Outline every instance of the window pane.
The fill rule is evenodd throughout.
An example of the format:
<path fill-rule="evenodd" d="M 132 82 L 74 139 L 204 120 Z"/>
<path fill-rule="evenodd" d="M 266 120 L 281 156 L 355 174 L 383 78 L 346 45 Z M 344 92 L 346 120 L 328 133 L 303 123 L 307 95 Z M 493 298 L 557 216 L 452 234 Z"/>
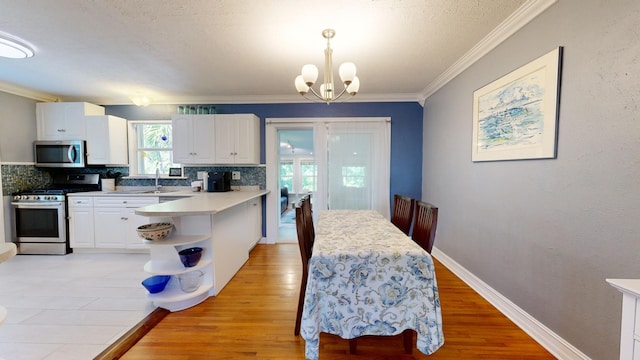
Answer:
<path fill-rule="evenodd" d="M 343 166 L 342 169 L 343 185 L 347 187 L 365 188 L 365 167 L 350 166 Z"/>
<path fill-rule="evenodd" d="M 280 163 L 280 187 L 287 187 L 290 193 L 294 191 L 293 186 L 293 160 L 282 160 Z"/>
<path fill-rule="evenodd" d="M 138 142 L 138 148 L 172 148 L 172 128 L 171 124 L 142 124 L 140 127 Z"/>
<path fill-rule="evenodd" d="M 314 162 L 315 161 L 309 160 L 303 160 L 300 162 L 301 178 L 302 188 L 302 192 L 308 192 L 317 190 L 316 181 L 317 183 L 317 167 Z"/>
<path fill-rule="evenodd" d="M 171 167 L 180 167 L 180 164 L 174 164 L 172 160 L 172 152 L 168 150 L 141 150 L 139 153 L 139 174 L 155 174 L 157 167 L 162 174 L 168 174 Z"/>

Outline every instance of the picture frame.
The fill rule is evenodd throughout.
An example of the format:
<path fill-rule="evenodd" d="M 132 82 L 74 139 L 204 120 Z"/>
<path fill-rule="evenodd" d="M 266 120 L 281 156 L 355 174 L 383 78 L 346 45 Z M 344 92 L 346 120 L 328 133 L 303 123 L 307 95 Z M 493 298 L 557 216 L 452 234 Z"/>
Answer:
<path fill-rule="evenodd" d="M 533 159 L 555 159 L 557 155 L 557 140 L 562 56 L 563 48 L 559 47 L 477 90 L 473 93 L 473 123 L 472 162 Z"/>
<path fill-rule="evenodd" d="M 170 168 L 169 171 L 169 176 L 172 177 L 178 177 L 182 176 L 182 169 L 180 168 Z"/>

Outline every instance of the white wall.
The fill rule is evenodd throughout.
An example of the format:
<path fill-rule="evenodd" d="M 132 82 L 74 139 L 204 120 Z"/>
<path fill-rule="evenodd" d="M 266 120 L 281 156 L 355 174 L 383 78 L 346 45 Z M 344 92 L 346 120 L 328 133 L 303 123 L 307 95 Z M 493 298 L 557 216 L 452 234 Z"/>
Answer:
<path fill-rule="evenodd" d="M 618 358 L 620 327 L 621 294 L 607 284 L 604 278 L 640 278 L 640 56 L 640 0 L 561 0 L 428 99 L 425 104 L 424 121 L 423 199 L 438 205 L 440 213 L 435 246 L 594 360 Z M 559 46 L 564 46 L 564 52 L 557 159 L 471 163 L 472 101 L 473 91 Z"/>

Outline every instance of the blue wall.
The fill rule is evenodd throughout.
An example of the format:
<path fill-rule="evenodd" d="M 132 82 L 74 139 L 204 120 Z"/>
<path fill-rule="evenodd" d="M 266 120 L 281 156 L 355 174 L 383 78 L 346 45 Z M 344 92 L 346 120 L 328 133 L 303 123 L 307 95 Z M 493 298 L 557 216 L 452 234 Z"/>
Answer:
<path fill-rule="evenodd" d="M 416 102 L 361 103 L 354 102 L 327 105 L 311 103 L 281 104 L 215 104 L 217 113 L 227 114 L 238 113 L 252 113 L 261 118 L 261 162 L 264 163 L 265 155 L 264 137 L 265 133 L 264 122 L 265 118 L 317 117 L 388 117 L 392 118 L 391 129 L 391 162 L 390 197 L 395 193 L 400 193 L 417 199 L 421 199 L 422 173 L 422 149 L 423 109 L 421 105 Z M 154 105 L 144 108 L 131 105 L 105 106 L 107 114 L 121 117 L 131 120 L 163 120 L 170 119 L 172 114 L 176 114 L 178 105 Z"/>

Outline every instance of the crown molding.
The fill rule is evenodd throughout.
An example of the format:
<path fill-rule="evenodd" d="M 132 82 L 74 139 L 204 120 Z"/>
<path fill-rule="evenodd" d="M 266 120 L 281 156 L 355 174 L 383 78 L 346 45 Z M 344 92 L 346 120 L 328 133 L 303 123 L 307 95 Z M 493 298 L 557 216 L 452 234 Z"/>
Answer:
<path fill-rule="evenodd" d="M 419 97 L 419 102 L 424 106 L 426 99 L 472 65 L 477 61 L 499 45 L 539 15 L 559 0 L 528 0 L 477 44 L 440 75 L 422 91 Z"/>
<path fill-rule="evenodd" d="M 59 98 L 57 96 L 29 89 L 12 84 L 0 81 L 0 91 L 23 97 L 39 101 L 48 102 L 52 102 L 59 101 Z"/>
<path fill-rule="evenodd" d="M 151 105 L 202 104 L 273 104 L 296 103 L 308 104 L 313 102 L 297 94 L 289 94 L 285 95 L 275 95 L 257 96 L 253 95 L 245 96 L 207 96 L 185 97 L 177 97 L 154 99 Z M 359 94 L 344 101 L 336 101 L 335 104 L 345 102 L 351 103 L 360 102 L 420 102 L 420 98 L 418 93 L 404 93 L 402 94 Z M 126 98 L 119 99 L 107 98 L 63 98 L 62 101 L 85 101 L 106 106 L 113 105 L 133 105 L 130 99 Z"/>

